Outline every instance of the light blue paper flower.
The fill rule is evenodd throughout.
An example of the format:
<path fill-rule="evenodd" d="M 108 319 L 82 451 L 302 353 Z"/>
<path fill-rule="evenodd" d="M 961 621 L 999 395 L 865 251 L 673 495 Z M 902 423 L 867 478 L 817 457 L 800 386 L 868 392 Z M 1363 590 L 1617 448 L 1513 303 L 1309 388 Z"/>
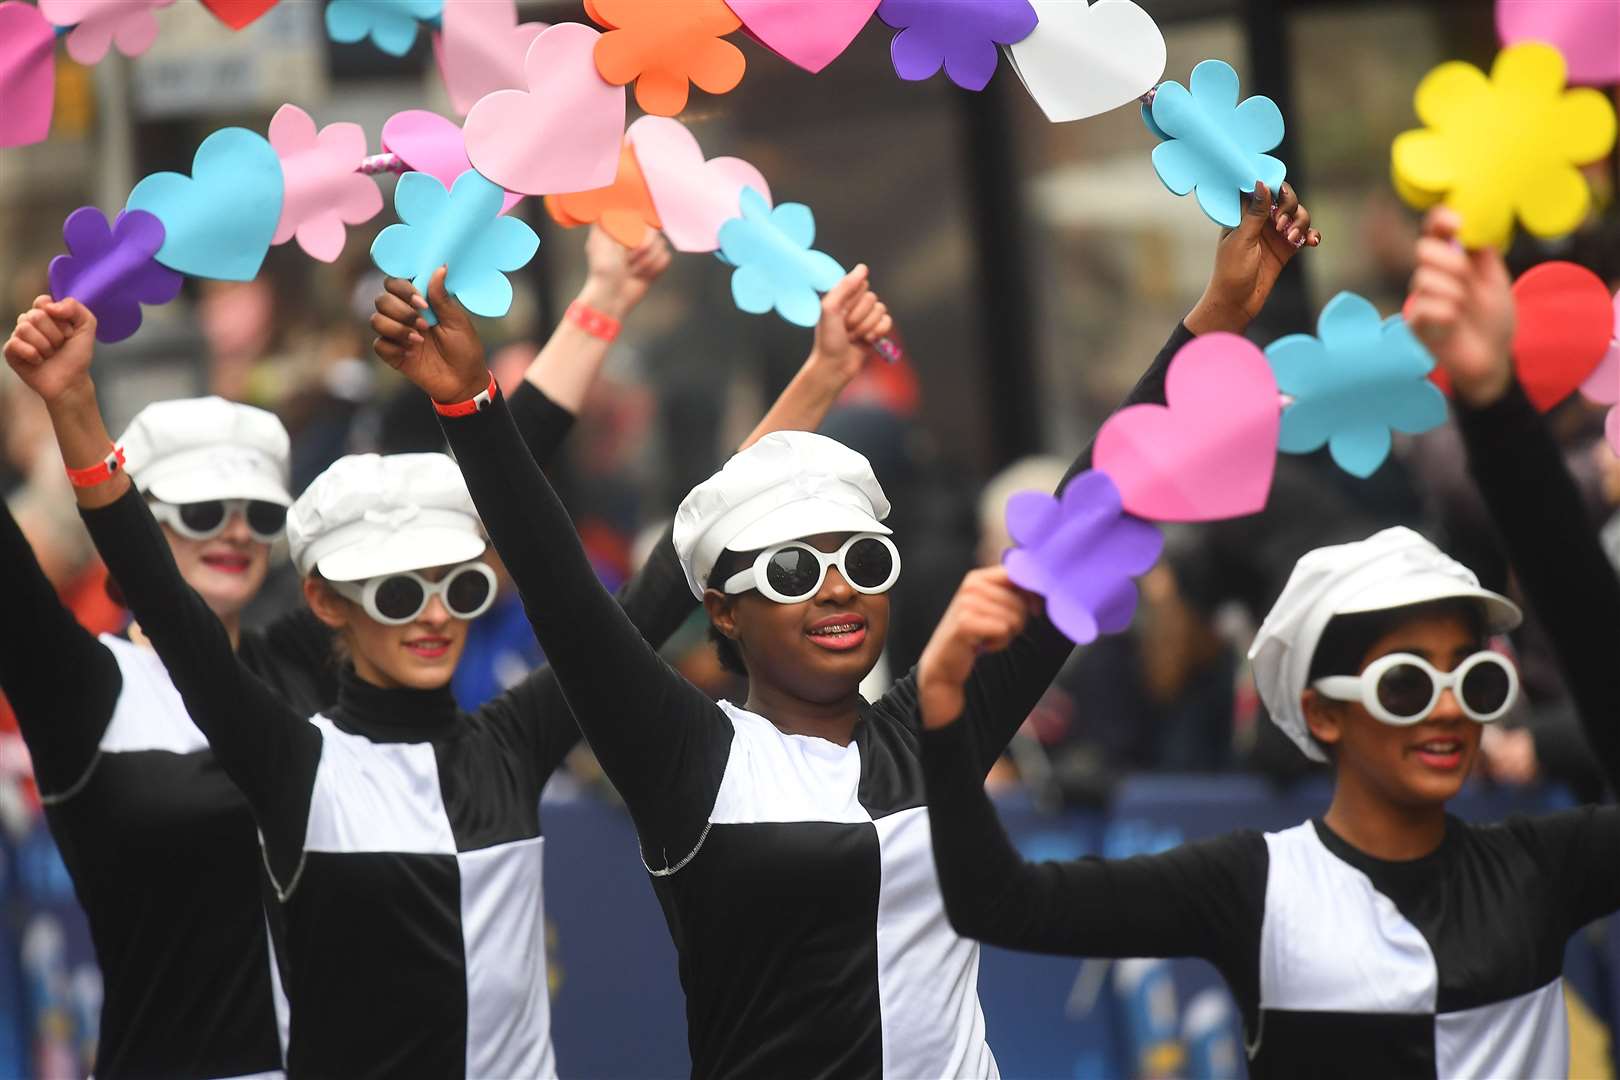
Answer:
<path fill-rule="evenodd" d="M 772 209 L 762 196 L 752 188 L 745 188 L 740 197 L 741 216 L 724 222 L 719 233 L 721 257 L 736 267 L 732 277 L 732 293 L 739 309 L 761 315 L 774 309 L 788 322 L 804 327 L 814 327 L 821 316 L 819 294 L 829 291 L 846 273 L 835 259 L 811 248 L 816 233 L 813 215 L 808 205 L 786 202 Z"/>
<path fill-rule="evenodd" d="M 534 256 L 540 243 L 537 234 L 523 221 L 501 214 L 505 191 L 470 168 L 461 174 L 448 192 L 434 176 L 414 171 L 402 174 L 395 189 L 395 207 L 402 223 L 389 226 L 378 235 L 370 250 L 374 262 L 386 275 L 411 279 L 418 292 L 426 297 L 429 278 L 440 265 L 447 266 L 446 289 L 472 313 L 488 317 L 504 316 L 512 306 L 513 289 L 505 275 L 521 268 Z M 430 309 L 421 313 L 431 326 L 436 321 Z"/>
<path fill-rule="evenodd" d="M 1350 474 L 1364 478 L 1375 472 L 1388 456 L 1392 429 L 1415 435 L 1437 426 L 1447 417 L 1444 395 L 1426 378 L 1435 363 L 1398 314 L 1381 320 L 1375 307 L 1359 295 L 1342 291 L 1323 308 L 1318 321 L 1318 337 L 1298 333 L 1281 338 L 1264 350 L 1281 392 L 1294 398 L 1281 417 L 1279 448 L 1288 453 L 1310 453 L 1326 443 L 1335 462 Z"/>
<path fill-rule="evenodd" d="M 419 21 L 438 20 L 442 14 L 444 0 L 332 0 L 324 14 L 329 37 L 335 41 L 352 44 L 369 37 L 380 50 L 394 56 L 404 56 L 410 50 L 416 39 Z"/>
<path fill-rule="evenodd" d="M 1159 85 L 1152 104 L 1150 129 L 1155 127 L 1167 137 L 1152 152 L 1152 162 L 1162 182 L 1178 196 L 1195 190 L 1200 207 L 1217 223 L 1233 229 L 1242 221 L 1242 194 L 1253 193 L 1256 180 L 1264 182 L 1271 192 L 1278 192 L 1287 172 L 1284 162 L 1265 153 L 1281 143 L 1285 126 L 1278 106 L 1265 96 L 1252 96 L 1239 103 L 1239 80 L 1234 70 L 1222 60 L 1204 60 L 1192 70 L 1189 90 L 1173 80 Z"/>

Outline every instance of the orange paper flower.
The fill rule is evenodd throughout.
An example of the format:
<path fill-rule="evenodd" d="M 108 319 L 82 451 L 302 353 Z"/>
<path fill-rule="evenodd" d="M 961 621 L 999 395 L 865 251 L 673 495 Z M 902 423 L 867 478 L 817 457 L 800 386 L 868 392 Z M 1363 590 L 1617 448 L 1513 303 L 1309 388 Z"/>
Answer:
<path fill-rule="evenodd" d="M 689 81 L 711 94 L 727 93 L 741 81 L 746 62 L 741 50 L 721 37 L 740 28 L 741 22 L 722 0 L 590 0 L 585 7 L 592 18 L 608 30 L 596 44 L 594 56 L 599 72 L 607 82 L 621 86 L 636 81 L 636 101 L 645 112 L 672 117 L 686 107 Z"/>
<path fill-rule="evenodd" d="M 650 230 L 662 227 L 637 160 L 629 144 L 622 146 L 618 171 L 614 182 L 606 187 L 581 192 L 547 196 L 543 202 L 552 218 L 565 227 L 597 223 L 615 240 L 627 247 L 636 248 L 645 241 Z"/>

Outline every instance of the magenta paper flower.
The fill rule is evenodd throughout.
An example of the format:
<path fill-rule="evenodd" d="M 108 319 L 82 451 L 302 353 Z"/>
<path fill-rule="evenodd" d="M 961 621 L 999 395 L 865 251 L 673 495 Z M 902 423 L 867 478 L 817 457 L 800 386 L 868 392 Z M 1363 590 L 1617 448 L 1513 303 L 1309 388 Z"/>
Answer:
<path fill-rule="evenodd" d="M 943 67 L 949 79 L 962 88 L 978 91 L 985 87 L 996 70 L 999 45 L 1011 45 L 1029 36 L 1038 24 L 1038 16 L 1028 0 L 883 0 L 876 13 L 885 24 L 899 30 L 891 43 L 891 61 L 900 78 L 910 81 L 928 79 Z"/>
<path fill-rule="evenodd" d="M 346 225 L 360 225 L 378 214 L 383 208 L 382 193 L 371 177 L 354 171 L 367 152 L 365 131 L 356 123 L 334 123 L 317 132 L 313 119 L 299 107 L 287 103 L 277 111 L 268 128 L 269 141 L 281 163 L 284 180 L 284 201 L 272 244 L 282 244 L 295 237 L 301 249 L 322 262 L 335 262 L 346 243 Z"/>
<path fill-rule="evenodd" d="M 1016 493 L 1008 502 L 1005 519 L 1009 534 L 1018 546 L 1005 553 L 1003 561 L 1014 584 L 1045 597 L 1047 615 L 1055 626 L 1079 645 L 1089 643 L 1101 633 L 1116 633 L 1128 627 L 1138 602 L 1134 577 L 1149 570 L 1160 556 L 1164 537 L 1154 525 L 1124 513 L 1118 488 L 1105 473 L 1090 469 L 1071 480 L 1059 498 L 1035 490 Z"/>
<path fill-rule="evenodd" d="M 175 0 L 39 0 L 40 11 L 53 25 L 73 28 L 67 37 L 66 50 L 72 59 L 83 65 L 94 65 L 103 59 L 113 43 L 124 56 L 134 57 L 144 53 L 154 43 L 158 30 L 154 11 L 172 4 Z"/>

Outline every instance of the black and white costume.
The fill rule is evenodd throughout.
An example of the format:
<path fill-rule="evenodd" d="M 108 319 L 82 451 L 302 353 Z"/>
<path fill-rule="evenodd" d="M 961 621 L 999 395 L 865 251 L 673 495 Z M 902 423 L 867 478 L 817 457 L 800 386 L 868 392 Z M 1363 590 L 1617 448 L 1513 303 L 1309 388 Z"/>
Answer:
<path fill-rule="evenodd" d="M 959 722 L 923 736 L 936 857 L 951 920 L 962 932 L 990 944 L 1041 952 L 1106 957 L 1203 956 L 1220 970 L 1243 1009 L 1253 1077 L 1337 1076 L 1546 1077 L 1568 1074 L 1568 1040 L 1561 974 L 1566 939 L 1583 925 L 1620 908 L 1620 808 L 1605 805 L 1475 827 L 1449 818 L 1444 841 L 1431 855 L 1404 863 L 1375 859 L 1353 848 L 1318 819 L 1272 834 L 1238 833 L 1128 860 L 1027 864 L 1013 850 L 981 788 L 974 735 Z M 1580 501 L 1552 443 L 1516 385 L 1507 399 L 1485 412 L 1462 416 L 1477 475 L 1535 607 L 1556 639 L 1606 773 L 1620 779 L 1620 678 L 1596 628 L 1620 625 L 1620 586 L 1595 539 L 1578 528 L 1546 528 L 1545 521 L 1581 522 Z"/>
<path fill-rule="evenodd" d="M 499 402 L 479 414 L 442 421 L 489 532 L 524 598 L 542 645 L 601 766 L 627 801 L 679 957 L 695 1076 L 995 1076 L 977 997 L 978 945 L 957 936 L 946 922 L 930 852 L 919 755 L 920 725 L 911 675 L 863 711 L 850 745 L 784 733 L 767 719 L 728 703 L 715 704 L 663 663 L 594 580 L 565 511 L 539 471 L 522 455 L 505 407 Z M 1005 653 L 981 661 L 971 681 L 964 729 L 981 779 L 1071 652 L 1071 644 L 1042 618 Z M 1181 327 L 1131 398 L 1162 400 L 1163 368 L 1189 334 Z"/>

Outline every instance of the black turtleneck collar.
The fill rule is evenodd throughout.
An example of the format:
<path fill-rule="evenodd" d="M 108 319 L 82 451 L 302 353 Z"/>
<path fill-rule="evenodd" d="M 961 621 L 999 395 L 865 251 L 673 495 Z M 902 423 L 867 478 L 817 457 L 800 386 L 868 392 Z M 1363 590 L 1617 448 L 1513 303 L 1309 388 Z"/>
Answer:
<path fill-rule="evenodd" d="M 399 689 L 384 689 L 361 679 L 352 666 L 346 665 L 340 676 L 337 704 L 328 716 L 341 728 L 377 742 L 420 742 L 442 737 L 454 731 L 460 712 L 448 685 L 433 690 Z"/>

